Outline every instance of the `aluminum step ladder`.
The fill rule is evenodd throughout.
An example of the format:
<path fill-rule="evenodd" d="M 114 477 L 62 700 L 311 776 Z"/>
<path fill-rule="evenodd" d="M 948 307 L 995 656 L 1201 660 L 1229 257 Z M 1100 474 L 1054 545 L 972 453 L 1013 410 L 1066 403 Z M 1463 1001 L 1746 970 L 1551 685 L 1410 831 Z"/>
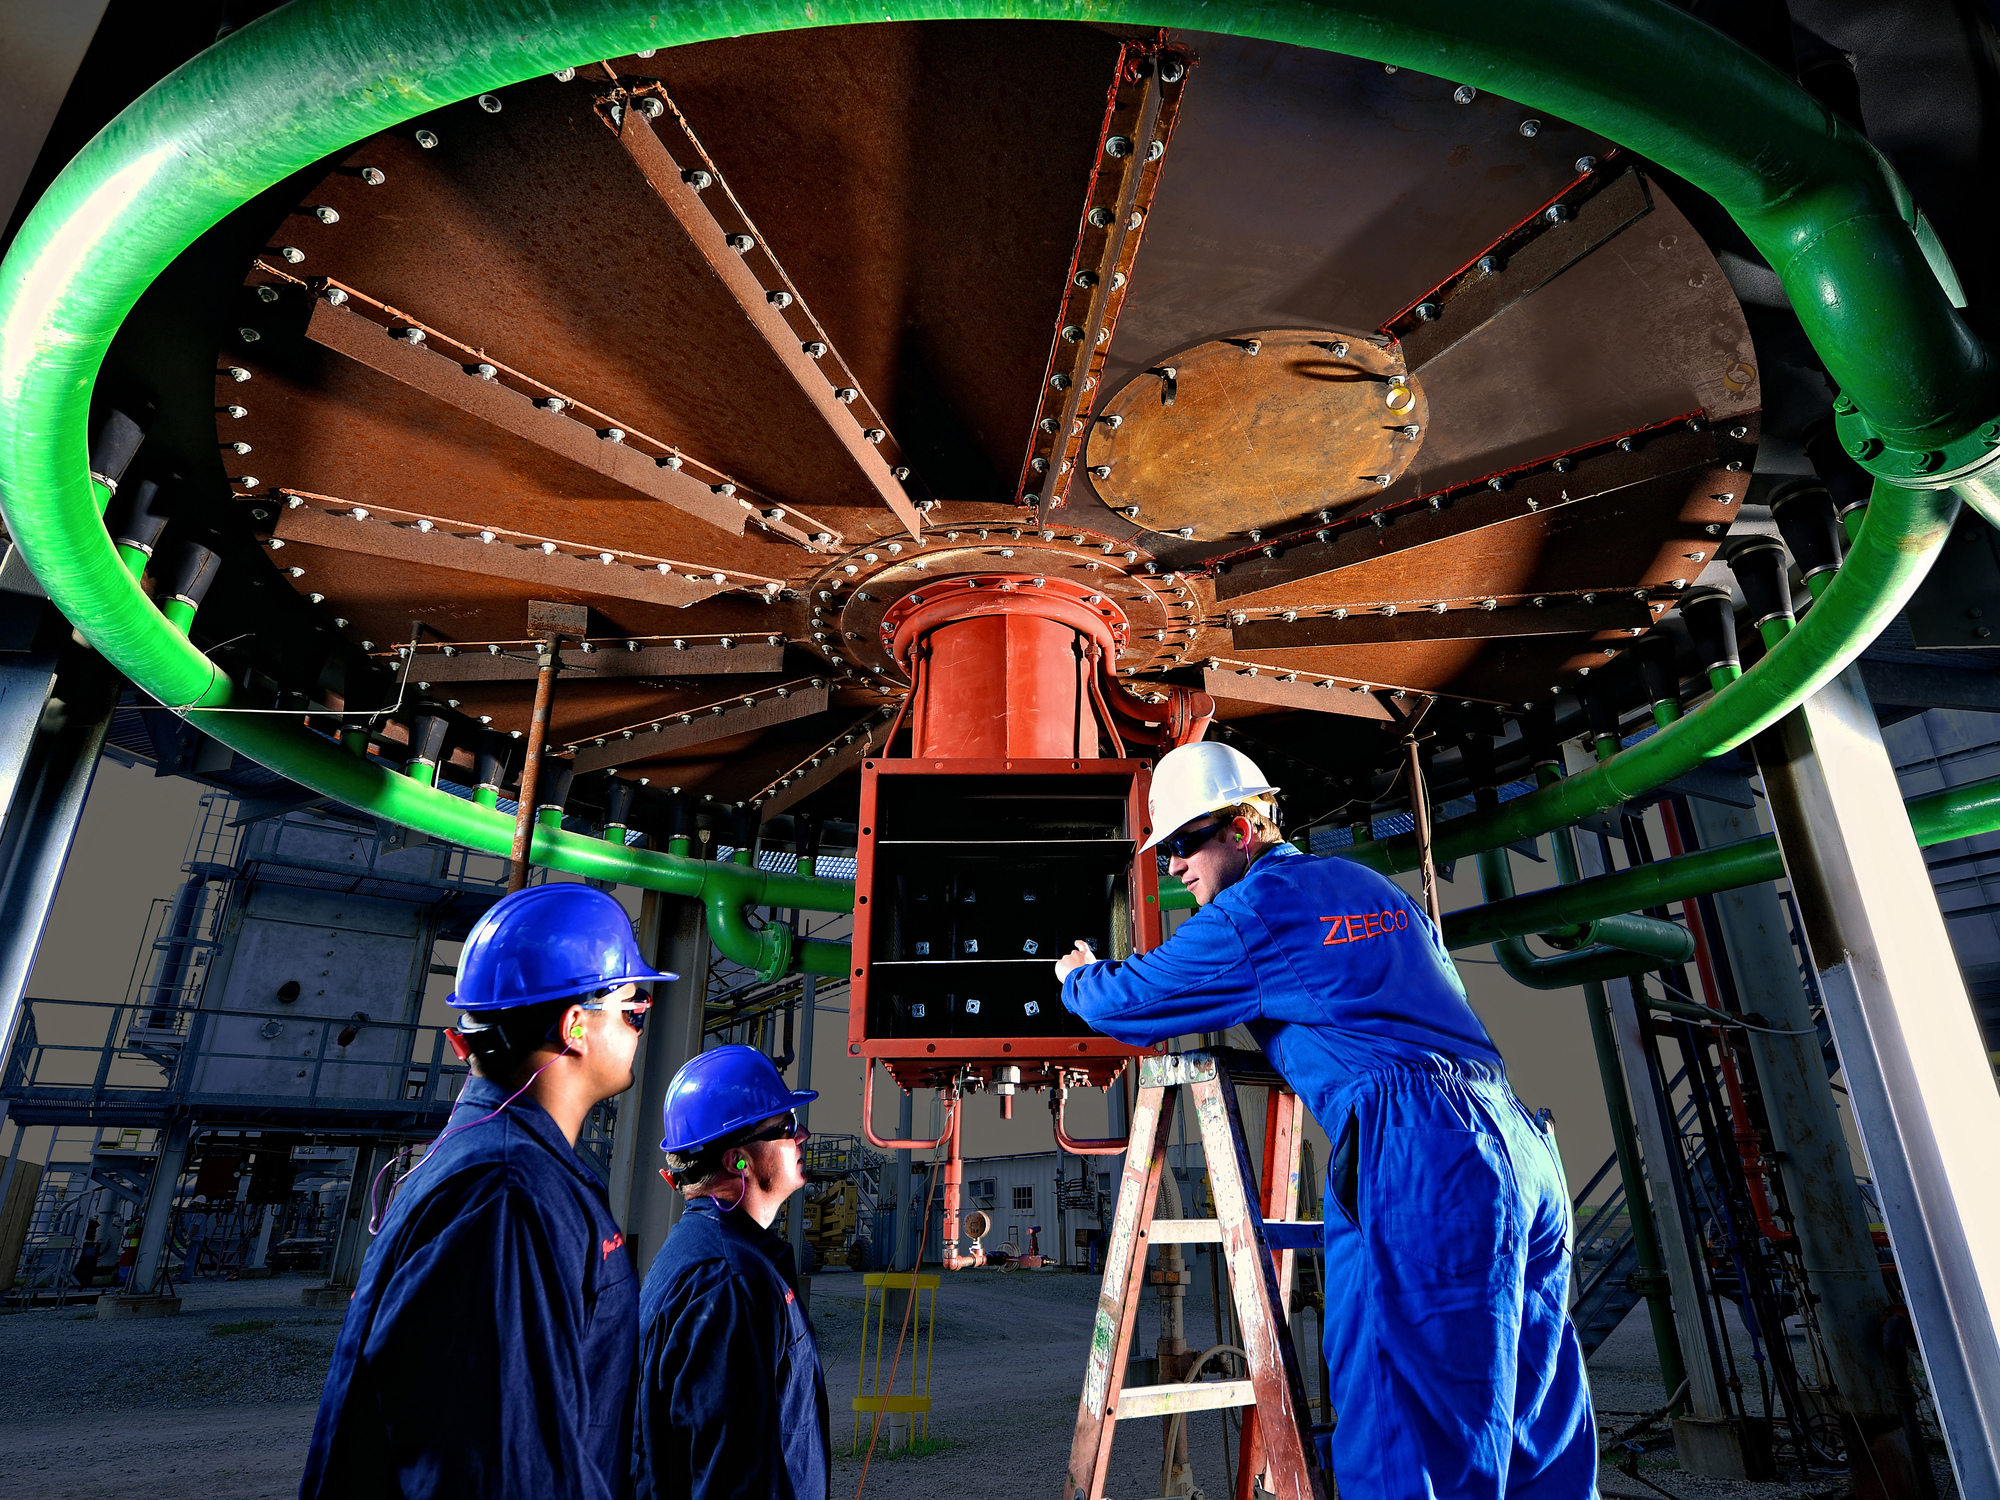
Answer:
<path fill-rule="evenodd" d="M 1254 1483 L 1279 1500 L 1328 1500 L 1334 1489 L 1318 1462 L 1303 1383 L 1286 1311 L 1297 1252 L 1321 1249 L 1323 1224 L 1295 1220 L 1304 1116 L 1301 1103 L 1261 1055 L 1232 1048 L 1142 1058 L 1118 1202 L 1105 1253 L 1105 1270 L 1063 1500 L 1101 1500 L 1118 1422 L 1230 1407 L 1244 1408 L 1236 1500 L 1251 1500 Z M 1248 1378 L 1124 1387 L 1150 1244 L 1220 1243 L 1248 1370 Z M 1171 1134 L 1184 1087 L 1199 1125 L 1216 1217 L 1212 1219 L 1156 1219 L 1154 1214 Z M 1270 1089 L 1261 1193 L 1249 1158 L 1236 1091 L 1238 1084 Z"/>

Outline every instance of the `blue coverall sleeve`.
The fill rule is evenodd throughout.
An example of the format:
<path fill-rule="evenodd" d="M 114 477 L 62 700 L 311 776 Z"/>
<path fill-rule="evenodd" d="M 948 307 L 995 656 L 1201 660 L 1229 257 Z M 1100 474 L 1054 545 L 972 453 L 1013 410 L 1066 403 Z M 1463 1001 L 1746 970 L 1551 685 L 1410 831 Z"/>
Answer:
<path fill-rule="evenodd" d="M 362 1352 L 390 1439 L 391 1461 L 404 1495 L 478 1494 L 500 1500 L 617 1500 L 626 1493 L 625 1476 L 600 1473 L 582 1438 L 592 1423 L 618 1417 L 590 1410 L 592 1384 L 581 1364 L 586 1332 L 581 1285 L 585 1247 L 564 1247 L 563 1236 L 532 1196 L 494 1170 L 437 1193 L 408 1229 L 410 1250 L 384 1292 Z"/>
<path fill-rule="evenodd" d="M 686 1494 L 697 1500 L 823 1500 L 820 1496 L 796 1497 L 783 1452 L 781 1396 L 777 1373 L 784 1350 L 779 1330 L 746 1280 L 723 1264 L 700 1267 L 680 1289 L 646 1336 L 640 1399 L 651 1406 L 640 1420 L 654 1434 L 671 1434 L 672 1449 L 648 1454 L 650 1463 L 686 1469 L 686 1489 L 676 1474 L 635 1475 L 639 1494 Z"/>
<path fill-rule="evenodd" d="M 1234 922 L 1214 906 L 1201 909 L 1158 949 L 1120 961 L 1100 961 L 1077 968 L 1065 979 L 1062 994 L 1066 1006 L 1098 1030 L 1130 1045 L 1150 1045 L 1163 1039 L 1201 1031 L 1220 1031 L 1262 1016 L 1261 997 L 1254 965 Z"/>

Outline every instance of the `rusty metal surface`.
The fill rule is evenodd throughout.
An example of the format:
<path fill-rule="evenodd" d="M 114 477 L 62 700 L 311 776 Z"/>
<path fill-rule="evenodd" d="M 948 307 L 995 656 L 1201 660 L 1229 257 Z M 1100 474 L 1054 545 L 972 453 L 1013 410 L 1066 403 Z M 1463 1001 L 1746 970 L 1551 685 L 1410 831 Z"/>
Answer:
<path fill-rule="evenodd" d="M 1380 496 L 1416 458 L 1430 413 L 1421 386 L 1407 378 L 1400 353 L 1356 334 L 1334 336 L 1320 330 L 1268 330 L 1175 352 L 1103 404 L 1083 449 L 1099 499 L 1152 531 L 1235 545 L 1322 509 L 1341 511 Z"/>
<path fill-rule="evenodd" d="M 848 725 L 900 705 L 907 681 L 879 638 L 884 612 L 927 579 L 1001 572 L 1073 579 L 1112 596 L 1131 624 L 1115 665 L 1122 724 L 1170 685 L 1213 676 L 1221 713 L 1312 763 L 1337 762 L 1400 709 L 1388 690 L 1503 706 L 1574 690 L 1627 638 L 1577 610 L 1664 613 L 1731 526 L 1756 443 L 1757 364 L 1739 308 L 1700 237 L 1657 189 L 1646 202 L 1603 141 L 1485 93 L 1454 103 L 1455 82 L 1270 44 L 1170 33 L 1194 59 L 1151 131 L 1172 141 L 1154 162 L 1105 155 L 1107 88 L 1132 35 L 1056 23 L 941 23 L 800 30 L 614 60 L 619 136 L 602 124 L 606 70 L 504 89 L 495 112 L 468 100 L 343 154 L 264 248 L 224 321 L 215 427 L 246 527 L 327 629 L 380 648 L 423 628 L 436 689 L 501 730 L 527 727 L 528 676 L 486 644 L 517 642 L 530 597 L 588 606 L 593 641 L 643 647 L 617 668 L 567 652 L 555 742 L 579 744 L 730 698 L 755 671 L 717 656 L 724 636 L 776 657 L 766 685 L 820 674 L 827 710 L 621 763 L 712 795 L 793 802 L 849 784 L 807 764 Z M 1273 371 L 1284 339 L 1350 343 L 1352 363 L 1421 365 L 1414 439 L 1391 434 L 1386 460 L 1328 464 L 1325 414 L 1281 408 L 1269 391 L 1205 389 L 1204 360 Z M 1064 392 L 1088 427 L 1068 505 L 1043 525 L 1018 505 L 1023 443 L 1050 392 L 1050 328 L 1107 326 L 1094 387 Z M 1074 287 L 1080 217 L 1129 186 L 1151 205 L 1114 255 L 1127 285 Z M 898 522 L 856 441 L 893 477 L 896 442 L 932 508 Z M 1187 476 L 1154 484 L 1139 457 L 1150 426 Z M 689 240 L 698 207 L 716 234 L 752 233 L 750 259 Z M 1717 426 L 1700 452 L 1664 429 L 1693 412 Z M 657 129 L 659 193 L 633 164 Z M 698 193 L 677 174 L 697 150 L 714 182 Z M 1392 476 L 1389 486 L 1329 484 L 1339 468 Z M 829 345 L 800 368 L 784 341 Z M 1557 199 L 1575 211 L 1553 225 L 1536 216 Z M 1400 348 L 1354 335 L 1388 326 Z"/>

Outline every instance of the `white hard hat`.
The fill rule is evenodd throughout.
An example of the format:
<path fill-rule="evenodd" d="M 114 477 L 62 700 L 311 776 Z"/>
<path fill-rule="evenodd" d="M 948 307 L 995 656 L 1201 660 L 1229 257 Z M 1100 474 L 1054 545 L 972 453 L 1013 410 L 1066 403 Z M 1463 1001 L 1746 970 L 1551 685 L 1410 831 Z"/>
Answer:
<path fill-rule="evenodd" d="M 1149 794 L 1149 813 L 1154 833 L 1140 848 L 1143 853 L 1197 818 L 1220 809 L 1273 794 L 1278 790 L 1252 760 L 1232 747 L 1216 742 L 1204 741 L 1175 748 L 1161 758 L 1154 771 Z"/>

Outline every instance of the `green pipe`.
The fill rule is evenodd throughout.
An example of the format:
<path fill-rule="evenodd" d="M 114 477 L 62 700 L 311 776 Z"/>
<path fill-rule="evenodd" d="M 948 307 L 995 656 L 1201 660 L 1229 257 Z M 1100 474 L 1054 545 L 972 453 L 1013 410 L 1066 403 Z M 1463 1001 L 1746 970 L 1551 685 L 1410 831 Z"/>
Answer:
<path fill-rule="evenodd" d="M 1786 870 L 1772 834 L 1687 853 L 1586 880 L 1560 880 L 1556 887 L 1445 915 L 1444 940 L 1452 950 L 1500 941 L 1511 936 L 1575 927 L 1618 913 L 1667 905 L 1673 902 L 1783 878 Z M 1904 806 L 1919 846 L 1926 847 L 2000 830 L 2000 778 L 1946 789 L 1910 800 Z"/>
<path fill-rule="evenodd" d="M 407 764 L 405 775 L 412 781 L 425 786 L 435 785 L 436 767 L 433 763 L 422 761 L 413 761 Z"/>
<path fill-rule="evenodd" d="M 536 809 L 535 822 L 540 826 L 546 828 L 561 829 L 564 815 L 563 808 L 552 806 L 546 806 Z"/>
<path fill-rule="evenodd" d="M 1655 969 L 1664 964 L 1686 962 L 1693 954 L 1692 935 L 1674 923 L 1638 916 L 1612 914 L 1586 927 L 1582 939 L 1587 946 L 1550 956 L 1537 956 L 1528 949 L 1524 935 L 1515 934 L 1493 941 L 1493 952 L 1502 969 L 1519 982 L 1536 989 L 1567 988 L 1590 980 L 1629 977 Z M 1487 903 L 1505 900 L 1515 895 L 1508 849 L 1482 851 L 1477 862 Z"/>
<path fill-rule="evenodd" d="M 1732 663 L 1725 663 L 1710 669 L 1709 680 L 1712 691 L 1718 693 L 1743 676 L 1743 672 L 1739 665 Z"/>
<path fill-rule="evenodd" d="M 150 554 L 139 548 L 127 545 L 118 545 L 117 550 L 118 556 L 135 582 L 140 579 L 150 561 Z"/>
<path fill-rule="evenodd" d="M 1583 985 L 1587 1013 L 1613 1137 L 1614 1150 L 1625 1189 L 1628 1217 L 1638 1269 L 1630 1281 L 1646 1298 L 1663 1384 L 1671 1397 L 1679 1393 L 1687 1378 L 1685 1359 L 1671 1308 L 1671 1294 L 1650 1206 L 1608 1000 L 1601 983 L 1592 979 Z"/>
<path fill-rule="evenodd" d="M 184 638 L 188 635 L 197 612 L 195 606 L 182 599 L 169 599 L 160 606 L 160 613 L 169 624 Z"/>
<path fill-rule="evenodd" d="M 496 786 L 482 785 L 475 788 L 474 801 L 477 806 L 487 809 L 497 809 L 499 790 Z"/>
<path fill-rule="evenodd" d="M 497 844 L 506 824 L 486 810 L 327 750 L 298 728 L 198 712 L 231 704 L 229 682 L 153 611 L 110 545 L 88 476 L 87 405 L 105 350 L 138 297 L 194 239 L 254 195 L 296 171 L 437 106 L 593 59 L 770 30 L 882 19 L 871 0 L 742 0 L 730 5 L 656 8 L 639 0 L 568 0 L 557 30 L 543 0 L 297 0 L 226 37 L 148 92 L 88 143 L 28 216 L 0 273 L 0 483 L 12 532 L 48 593 L 131 680 L 171 706 L 194 711 L 204 731 L 322 793 L 474 848 Z M 897 19 L 1069 18 L 1226 31 L 1438 72 L 1568 118 L 1687 178 L 1723 202 L 1782 279 L 1846 405 L 1897 448 L 1969 438 L 2000 405 L 1985 348 L 1958 316 L 1916 238 L 1910 197 L 1875 149 L 1789 81 L 1717 32 L 1670 7 L 1574 0 L 1511 7 L 1447 0 L 1420 9 L 1376 0 L 1336 8 L 1289 5 L 1226 15 L 1190 0 L 907 0 Z M 1596 770 L 1441 831 L 1436 853 L 1446 860 L 1533 835 L 1624 800 L 1742 742 L 1838 672 L 1903 604 L 1948 531 L 1956 501 L 1881 484 L 1849 563 L 1803 629 L 1703 709 Z M 628 851 L 601 877 L 680 890 L 688 874 Z M 586 860 L 552 829 L 536 861 L 581 873 Z M 1377 869 L 1408 868 L 1415 851 L 1403 838 L 1366 846 Z M 852 890 L 764 904 L 847 909 Z M 1687 100 L 1719 97 L 1732 106 L 1690 118 Z"/>

